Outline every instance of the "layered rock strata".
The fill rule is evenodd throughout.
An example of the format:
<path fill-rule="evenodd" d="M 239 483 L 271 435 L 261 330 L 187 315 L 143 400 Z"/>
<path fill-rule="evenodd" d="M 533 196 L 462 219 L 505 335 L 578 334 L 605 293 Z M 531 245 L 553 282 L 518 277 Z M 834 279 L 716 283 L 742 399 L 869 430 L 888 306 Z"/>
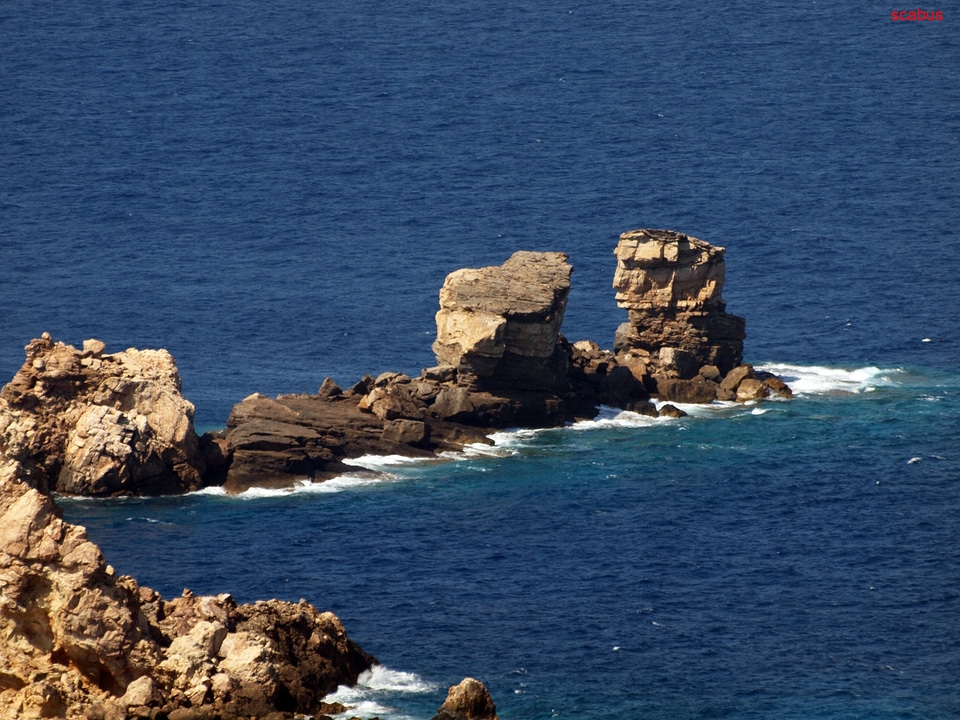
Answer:
<path fill-rule="evenodd" d="M 440 309 L 436 316 L 437 336 L 433 348 L 438 364 L 453 366 L 457 371 L 458 384 L 473 389 L 509 388 L 519 390 L 564 390 L 566 386 L 567 357 L 558 350 L 558 339 L 570 288 L 571 268 L 564 253 L 519 251 L 500 266 L 458 270 L 448 275 L 440 291 Z"/>
<path fill-rule="evenodd" d="M 276 712 L 316 713 L 322 709 L 322 698 L 341 684 L 351 684 L 376 661 L 348 639 L 340 622 L 332 613 L 321 613 L 304 601 L 294 604 L 275 600 L 239 606 L 228 595 L 197 597 L 185 590 L 182 597 L 169 602 L 129 577 L 117 575 L 82 528 L 65 522 L 50 497 L 30 485 L 26 468 L 8 458 L 0 460 L 0 718 L 191 718 L 195 720 L 260 717 Z"/>
<path fill-rule="evenodd" d="M 0 454 L 21 463 L 34 485 L 43 490 L 86 495 L 151 494 L 182 492 L 200 487 L 206 467 L 193 425 L 194 407 L 181 394 L 181 381 L 172 357 L 164 350 L 129 350 L 106 355 L 103 342 L 88 339 L 81 350 L 53 340 L 46 334 L 26 346 L 26 361 L 14 378 L 0 392 Z"/>
<path fill-rule="evenodd" d="M 725 276 L 724 249 L 676 231 L 644 229 L 623 233 L 615 250 L 617 265 L 613 283 L 618 305 L 628 310 L 628 321 L 617 330 L 614 349 L 618 351 L 633 351 L 655 364 L 660 362 L 660 351 L 666 347 L 692 354 L 695 364 L 687 362 L 686 379 L 690 379 L 702 365 L 713 365 L 724 375 L 742 362 L 745 319 L 725 312 L 725 302 L 721 295 Z"/>
<path fill-rule="evenodd" d="M 345 391 L 328 377 L 315 395 L 250 396 L 234 407 L 225 430 L 197 439 L 192 426 L 193 407 L 179 395 L 180 381 L 171 357 L 164 351 L 127 351 L 106 356 L 99 341 L 87 341 L 82 351 L 44 337 L 27 345 L 27 361 L 12 382 L 0 391 L 0 453 L 21 462 L 37 487 L 82 495 L 153 494 L 194 489 L 205 483 L 241 491 L 253 485 L 289 485 L 304 479 L 319 481 L 357 469 L 348 461 L 367 454 L 428 456 L 486 440 L 491 431 L 512 427 L 548 427 L 595 416 L 601 404 L 651 415 L 680 413 L 675 407 L 655 408 L 650 396 L 677 403 L 746 402 L 772 396 L 790 397 L 790 390 L 781 380 L 741 364 L 744 320 L 726 313 L 721 294 L 724 277 L 723 249 L 667 229 L 624 232 L 616 250 L 618 265 L 614 281 L 619 305 L 628 309 L 629 322 L 619 329 L 613 352 L 588 341 L 569 344 L 560 332 L 573 270 L 562 252 L 517 252 L 501 265 L 451 272 L 441 290 L 434 350 L 439 364 L 414 377 L 391 372 L 365 377 Z"/>

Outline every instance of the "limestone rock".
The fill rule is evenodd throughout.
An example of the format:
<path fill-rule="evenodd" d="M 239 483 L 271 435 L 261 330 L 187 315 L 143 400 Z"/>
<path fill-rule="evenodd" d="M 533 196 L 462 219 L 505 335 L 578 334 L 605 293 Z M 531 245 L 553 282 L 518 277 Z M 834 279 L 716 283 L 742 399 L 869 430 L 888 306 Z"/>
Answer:
<path fill-rule="evenodd" d="M 699 403 L 703 404 L 710 403 L 717 398 L 717 383 L 705 379 L 701 377 L 690 379 L 657 379 L 657 391 L 661 398 L 672 402 L 691 403 Z"/>
<path fill-rule="evenodd" d="M 450 687 L 447 697 L 432 720 L 497 720 L 497 715 L 494 703 L 487 689 L 483 683 L 473 678 L 466 678 L 457 685 Z"/>
<path fill-rule="evenodd" d="M 725 276 L 724 249 L 687 235 L 669 230 L 644 229 L 622 233 L 615 252 L 618 262 L 613 284 L 618 305 L 628 310 L 629 322 L 621 326 L 617 333 L 615 350 L 639 349 L 655 355 L 664 347 L 676 348 L 695 355 L 699 365 L 712 364 L 725 373 L 741 362 L 746 323 L 742 318 L 726 313 L 721 293 Z"/>
<path fill-rule="evenodd" d="M 771 390 L 761 380 L 754 378 L 745 378 L 738 386 L 736 392 L 736 402 L 742 402 L 755 401 L 769 396 Z"/>
<path fill-rule="evenodd" d="M 348 638 L 339 619 L 306 603 L 271 601 L 237 606 L 229 595 L 198 597 L 186 590 L 182 597 L 166 602 L 151 589 L 139 587 L 132 578 L 116 576 L 83 528 L 64 522 L 52 498 L 27 484 L 25 467 L 7 457 L 0 458 L 0 720 L 31 717 L 53 718 L 200 717 L 264 717 L 279 712 L 318 713 L 324 696 L 342 684 L 350 685 L 376 661 Z"/>
<path fill-rule="evenodd" d="M 429 425 L 421 421 L 405 419 L 397 419 L 385 424 L 380 439 L 387 442 L 415 445 L 423 445 L 428 442 L 430 435 Z"/>
<path fill-rule="evenodd" d="M 437 336 L 433 349 L 439 364 L 456 367 L 459 384 L 476 389 L 503 387 L 520 390 L 551 390 L 563 386 L 566 373 L 565 355 L 558 353 L 558 339 L 570 286 L 571 268 L 564 253 L 521 251 L 513 254 L 502 266 L 458 270 L 448 275 L 440 293 L 440 311 L 436 314 Z"/>
<path fill-rule="evenodd" d="M 106 564 L 98 547 L 88 540 L 84 529 L 64 522 L 51 498 L 28 485 L 22 466 L 6 458 L 0 459 L 0 639 L 0 655 L 3 659 L 0 675 L 0 718 L 29 717 L 67 717 L 71 708 L 122 694 L 130 682 L 148 672 L 161 656 L 146 616 L 140 611 L 140 596 L 135 582 L 128 578 L 118 578 Z M 39 685 L 34 678 L 48 678 Z"/>
<path fill-rule="evenodd" d="M 130 350 L 104 355 L 102 341 L 86 340 L 83 352 L 45 336 L 26 345 L 27 360 L 16 375 L 0 392 L 0 453 L 23 464 L 31 483 L 41 489 L 83 495 L 159 494 L 200 488 L 205 465 L 193 424 L 194 407 L 180 393 L 181 381 L 172 357 L 164 350 Z"/>

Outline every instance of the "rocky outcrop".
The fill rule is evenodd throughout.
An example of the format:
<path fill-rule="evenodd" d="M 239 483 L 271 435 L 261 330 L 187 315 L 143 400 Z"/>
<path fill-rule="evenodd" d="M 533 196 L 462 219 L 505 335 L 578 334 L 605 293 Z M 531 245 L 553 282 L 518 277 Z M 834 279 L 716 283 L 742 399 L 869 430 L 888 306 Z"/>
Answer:
<path fill-rule="evenodd" d="M 456 368 L 458 384 L 471 389 L 507 388 L 522 391 L 563 390 L 566 385 L 566 357 L 558 347 L 558 340 L 570 286 L 571 268 L 564 253 L 520 251 L 515 253 L 500 266 L 458 270 L 448 275 L 440 292 L 440 309 L 436 316 L 437 336 L 433 349 L 439 364 Z"/>
<path fill-rule="evenodd" d="M 498 720 L 495 705 L 487 689 L 483 683 L 473 678 L 466 678 L 460 683 L 449 688 L 447 697 L 432 720 Z"/>
<path fill-rule="evenodd" d="M 189 717 L 197 719 L 263 717 L 272 712 L 320 712 L 322 698 L 341 684 L 351 684 L 376 661 L 348 639 L 338 619 L 307 604 L 272 601 L 237 606 L 229 596 L 197 597 L 185 590 L 183 597 L 169 602 L 129 577 L 116 575 L 82 528 L 65 522 L 50 497 L 29 486 L 23 466 L 4 457 L 0 462 L 0 718 L 70 718 Z"/>
<path fill-rule="evenodd" d="M 571 410 L 562 398 L 552 393 L 470 391 L 458 384 L 456 369 L 447 366 L 425 369 L 417 379 L 398 373 L 386 373 L 377 378 L 367 376 L 346 391 L 326 381 L 325 392 L 314 395 L 286 395 L 270 398 L 256 393 L 234 406 L 225 431 L 216 439 L 230 463 L 222 482 L 229 492 L 240 492 L 253 485 L 288 485 L 303 479 L 320 481 L 357 469 L 346 461 L 368 454 L 431 457 L 440 452 L 461 449 L 467 443 L 490 443 L 486 436 L 498 428 L 521 426 L 550 426 L 562 423 Z"/>
<path fill-rule="evenodd" d="M 629 321 L 618 328 L 614 345 L 616 361 L 628 367 L 649 392 L 664 400 L 683 403 L 708 403 L 715 400 L 746 402 L 773 396 L 792 397 L 790 390 L 783 382 L 769 374 L 757 373 L 750 365 L 741 365 L 745 332 L 745 319 L 726 313 L 721 293 L 725 277 L 724 249 L 676 231 L 643 229 L 622 234 L 615 252 L 618 264 L 613 283 L 618 304 L 627 309 Z"/>
<path fill-rule="evenodd" d="M 670 361 L 660 356 L 663 349 L 679 350 L 692 356 L 694 363 L 681 363 L 672 368 L 681 379 L 690 379 L 697 372 L 684 367 L 713 365 L 724 375 L 742 362 L 745 319 L 725 312 L 725 302 L 721 295 L 725 276 L 724 249 L 676 231 L 643 229 L 623 233 L 616 248 L 617 266 L 613 282 L 618 305 L 628 310 L 628 321 L 618 329 L 615 344 L 616 352 L 633 351 L 655 364 L 671 365 Z"/>
<path fill-rule="evenodd" d="M 493 430 L 514 427 L 548 427 L 595 416 L 601 404 L 651 415 L 659 414 L 650 397 L 681 403 L 707 403 L 717 399 L 746 402 L 791 393 L 783 382 L 741 365 L 744 319 L 726 313 L 721 293 L 724 277 L 723 249 L 684 234 L 665 230 L 638 230 L 622 234 L 616 252 L 618 264 L 614 280 L 619 305 L 628 309 L 629 322 L 618 330 L 613 352 L 588 341 L 569 344 L 560 332 L 570 286 L 571 267 L 565 254 L 556 252 L 516 252 L 503 265 L 451 272 L 441 289 L 434 351 L 439 364 L 414 377 L 391 372 L 365 377 L 345 391 L 328 377 L 315 395 L 249 396 L 233 408 L 226 429 L 198 440 L 192 425 L 193 407 L 180 394 L 180 380 L 171 357 L 164 350 L 131 350 L 107 356 L 100 341 L 87 340 L 82 351 L 44 337 L 27 345 L 27 363 L 0 393 L 0 452 L 20 462 L 37 488 L 84 495 L 154 494 L 194 489 L 203 484 L 225 484 L 229 491 L 241 491 L 253 485 L 290 485 L 302 479 L 323 480 L 355 469 L 348 461 L 366 454 L 428 456 L 485 440 Z"/>
<path fill-rule="evenodd" d="M 193 424 L 194 407 L 180 394 L 181 381 L 172 357 L 164 350 L 129 350 L 105 355 L 103 342 L 88 339 L 81 350 L 52 340 L 48 334 L 26 345 L 26 361 L 14 378 L 0 392 L 0 454 L 21 463 L 32 483 L 42 490 L 85 495 L 154 494 L 180 492 L 201 487 L 205 465 Z"/>

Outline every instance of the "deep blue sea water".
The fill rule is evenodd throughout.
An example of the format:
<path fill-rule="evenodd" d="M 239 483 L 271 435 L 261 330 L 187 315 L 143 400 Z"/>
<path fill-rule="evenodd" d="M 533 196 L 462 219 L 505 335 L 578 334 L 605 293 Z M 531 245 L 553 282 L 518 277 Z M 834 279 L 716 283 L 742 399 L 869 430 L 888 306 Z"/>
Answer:
<path fill-rule="evenodd" d="M 348 385 L 362 374 L 431 366 L 437 293 L 445 275 L 458 267 L 499 264 L 516 249 L 563 250 L 576 266 L 564 332 L 609 346 L 624 315 L 612 299 L 613 251 L 619 232 L 640 227 L 676 228 L 727 248 L 727 309 L 747 318 L 747 360 L 775 364 L 805 392 L 793 402 L 705 410 L 683 420 L 652 423 L 628 415 L 551 432 L 506 434 L 495 455 L 405 467 L 286 496 L 65 502 L 67 517 L 85 525 L 116 568 L 165 593 L 231 591 L 241 602 L 276 596 L 329 608 L 386 668 L 352 699 L 363 716 L 430 718 L 451 683 L 472 674 L 489 684 L 502 718 L 793 718 L 936 719 L 960 717 L 960 21 L 949 6 L 942 22 L 891 22 L 892 5 L 849 2 L 680 3 L 434 2 L 98 2 L 9 0 L 0 6 L 0 376 L 6 382 L 23 362 L 23 345 L 44 331 L 73 345 L 97 336 L 111 349 L 165 347 L 175 355 L 201 431 L 223 426 L 232 405 L 248 394 L 315 391 L 327 374 Z"/>

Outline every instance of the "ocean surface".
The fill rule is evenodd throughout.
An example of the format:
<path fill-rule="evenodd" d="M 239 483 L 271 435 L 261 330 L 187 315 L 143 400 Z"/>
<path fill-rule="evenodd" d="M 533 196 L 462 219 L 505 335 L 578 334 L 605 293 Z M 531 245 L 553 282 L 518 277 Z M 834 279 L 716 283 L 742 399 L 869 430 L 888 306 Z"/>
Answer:
<path fill-rule="evenodd" d="M 6 0 L 0 7 L 0 382 L 8 382 L 23 361 L 23 345 L 45 331 L 72 345 L 97 336 L 112 350 L 165 347 L 175 356 L 200 431 L 223 427 L 234 403 L 251 393 L 314 392 L 326 376 L 350 385 L 363 374 L 431 366 L 438 289 L 451 270 L 501 263 L 516 249 L 565 251 L 575 268 L 564 333 L 609 347 L 624 316 L 611 289 L 618 234 L 641 226 L 679 230 L 727 248 L 727 310 L 747 318 L 746 360 L 781 373 L 798 393 L 793 401 L 692 408 L 689 418 L 657 421 L 607 410 L 595 421 L 552 430 L 503 432 L 496 445 L 428 464 L 365 457 L 355 475 L 293 492 L 100 501 L 63 500 L 66 518 L 84 525 L 115 567 L 165 594 L 230 592 L 240 601 L 304 598 L 341 616 L 351 636 L 383 663 L 359 688 L 339 692 L 361 718 L 427 720 L 453 684 L 469 674 L 488 684 L 502 719 L 935 719 L 960 718 L 960 16 L 948 6 L 941 22 L 892 22 L 893 5 L 871 2 L 600 3 L 435 1 L 103 2 Z"/>

